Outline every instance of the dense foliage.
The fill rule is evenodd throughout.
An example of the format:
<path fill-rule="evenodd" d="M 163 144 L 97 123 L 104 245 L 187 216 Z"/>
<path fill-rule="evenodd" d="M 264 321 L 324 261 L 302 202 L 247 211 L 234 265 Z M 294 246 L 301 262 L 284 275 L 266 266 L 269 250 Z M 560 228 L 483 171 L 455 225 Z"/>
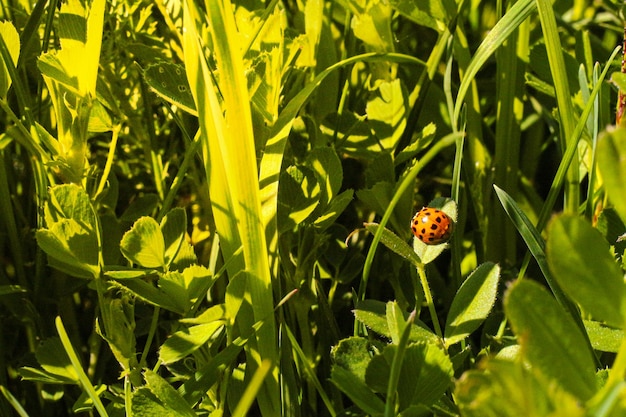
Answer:
<path fill-rule="evenodd" d="M 621 125 L 626 79 L 620 66 L 624 26 L 621 3 L 532 0 L 506 2 L 435 0 L 49 0 L 2 0 L 0 31 L 0 416 L 362 416 L 619 416 L 625 414 L 626 306 L 622 236 L 626 233 L 626 129 Z M 411 219 L 424 205 L 441 210 L 436 238 L 429 245 L 412 236 Z"/>

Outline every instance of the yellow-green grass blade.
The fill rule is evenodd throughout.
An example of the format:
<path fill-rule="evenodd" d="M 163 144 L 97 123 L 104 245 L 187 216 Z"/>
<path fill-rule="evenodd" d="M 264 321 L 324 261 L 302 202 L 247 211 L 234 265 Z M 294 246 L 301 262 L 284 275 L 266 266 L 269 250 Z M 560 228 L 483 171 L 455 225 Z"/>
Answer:
<path fill-rule="evenodd" d="M 187 68 L 190 83 L 196 103 L 203 133 L 203 153 L 217 230 L 223 243 L 231 247 L 224 248 L 226 257 L 237 249 L 237 242 L 243 247 L 243 263 L 235 262 L 230 272 L 237 272 L 244 269 L 249 273 L 249 296 L 253 314 L 242 314 L 238 316 L 240 326 L 248 327 L 257 320 L 273 316 L 273 295 L 267 248 L 262 220 L 255 146 L 249 97 L 244 72 L 241 38 L 236 28 L 232 7 L 229 1 L 214 1 L 206 4 L 208 26 L 211 30 L 209 43 L 213 50 L 219 76 L 219 86 L 215 86 L 207 63 L 202 54 L 203 49 L 195 30 L 199 15 L 191 2 L 185 3 L 185 61 L 195 60 L 192 68 Z M 270 321 L 256 335 L 256 343 L 252 343 L 247 350 L 251 372 L 255 371 L 265 359 L 273 365 L 261 389 L 262 393 L 258 397 L 262 415 L 275 415 L 280 407 L 279 399 L 277 362 L 278 356 L 275 321 Z M 221 94 L 221 102 L 217 95 L 218 87 Z"/>

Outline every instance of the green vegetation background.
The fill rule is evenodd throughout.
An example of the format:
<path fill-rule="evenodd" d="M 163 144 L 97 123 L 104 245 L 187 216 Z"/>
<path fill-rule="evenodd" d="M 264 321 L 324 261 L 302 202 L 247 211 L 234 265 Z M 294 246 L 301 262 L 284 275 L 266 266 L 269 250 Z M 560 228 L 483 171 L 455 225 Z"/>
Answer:
<path fill-rule="evenodd" d="M 0 2 L 0 389 L 0 416 L 446 416 L 619 416 L 625 414 L 626 306 L 622 237 L 626 231 L 626 134 L 621 122 L 626 76 L 622 75 L 623 4 L 619 2 L 432 0 L 205 0 L 55 0 L 34 2 L 6 0 Z M 441 208 L 454 222 L 450 241 L 429 246 L 413 238 L 409 225 L 413 214 L 424 206 Z"/>

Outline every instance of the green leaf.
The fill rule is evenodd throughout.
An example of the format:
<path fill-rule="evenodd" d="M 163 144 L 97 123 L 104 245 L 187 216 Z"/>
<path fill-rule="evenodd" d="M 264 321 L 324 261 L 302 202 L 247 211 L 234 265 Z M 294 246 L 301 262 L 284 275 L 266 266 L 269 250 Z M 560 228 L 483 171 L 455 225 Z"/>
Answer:
<path fill-rule="evenodd" d="M 317 178 L 317 182 L 322 185 L 323 194 L 326 202 L 330 201 L 339 191 L 343 180 L 343 170 L 340 160 L 334 148 L 327 147 L 315 148 L 307 154 L 306 165 L 315 172 Z"/>
<path fill-rule="evenodd" d="M 74 383 L 78 383 L 79 378 L 73 367 L 71 362 L 59 338 L 57 337 L 52 337 L 43 341 L 38 347 L 35 353 L 38 362 L 45 371 L 58 377 L 73 381 Z"/>
<path fill-rule="evenodd" d="M 81 224 L 81 227 L 87 230 L 94 230 L 97 224 L 97 220 L 94 208 L 88 195 L 83 188 L 75 184 L 66 184 L 56 186 L 51 188 L 49 193 L 50 199 L 48 203 L 45 207 L 45 219 L 48 227 L 64 219 L 72 219 Z"/>
<path fill-rule="evenodd" d="M 144 373 L 146 385 L 155 396 L 168 408 L 177 412 L 179 417 L 196 417 L 196 414 L 191 407 L 175 389 L 163 378 L 154 372 L 148 369 Z"/>
<path fill-rule="evenodd" d="M 594 349 L 604 352 L 612 352 L 617 353 L 624 339 L 624 331 L 620 329 L 616 329 L 606 326 L 600 322 L 585 320 L 584 323 L 592 345 Z"/>
<path fill-rule="evenodd" d="M 423 265 L 419 257 L 416 253 L 407 243 L 392 232 L 385 228 L 382 233 L 380 242 L 393 252 L 394 252 L 406 259 L 410 261 L 416 267 Z M 380 227 L 380 225 L 373 223 L 363 223 L 366 229 L 374 235 Z"/>
<path fill-rule="evenodd" d="M 365 300 L 358 303 L 357 308 L 354 310 L 355 318 L 377 333 L 378 333 L 391 339 L 391 334 L 386 317 L 386 304 L 382 302 L 373 300 Z M 409 341 L 422 341 L 436 344 L 440 342 L 437 336 L 422 323 L 416 319 L 411 328 L 411 332 L 409 337 Z M 404 313 L 404 320 L 408 320 L 408 313 Z"/>
<path fill-rule="evenodd" d="M 609 245 L 599 232 L 586 221 L 574 215 L 562 215 L 555 218 L 550 225 L 547 244 L 547 258 L 550 269 L 560 285 L 569 296 L 597 320 L 605 322 L 616 327 L 624 327 L 626 313 L 625 309 L 626 289 L 621 270 L 609 249 Z"/>
<path fill-rule="evenodd" d="M 290 166 L 286 171 L 281 174 L 280 185 L 278 195 L 278 211 L 280 232 L 290 230 L 307 220 L 319 204 L 321 195 L 321 190 L 314 171 L 306 166 Z"/>
<path fill-rule="evenodd" d="M 176 305 L 178 309 L 183 311 L 184 313 L 188 312 L 191 306 L 191 300 L 190 300 L 186 289 L 186 285 L 184 276 L 181 272 L 175 271 L 170 271 L 160 276 L 158 283 L 159 289 L 169 297 L 172 303 Z"/>
<path fill-rule="evenodd" d="M 472 370 L 464 373 L 455 385 L 454 397 L 463 417 L 483 417 L 487 416 L 508 417 L 536 417 L 555 416 L 582 417 L 587 415 L 579 400 L 550 381 L 527 367 L 525 363 L 521 361 L 491 359 L 483 362 L 480 370 Z"/>
<path fill-rule="evenodd" d="M 15 67 L 17 63 L 20 52 L 20 41 L 18 33 L 13 24 L 9 21 L 0 22 L 0 35 L 11 57 L 12 61 L 11 65 Z M 12 82 L 8 71 L 6 62 L 2 62 L 0 66 L 0 98 L 5 99 Z"/>
<path fill-rule="evenodd" d="M 314 224 L 318 229 L 324 230 L 334 224 L 337 219 L 344 211 L 351 202 L 352 202 L 354 193 L 353 190 L 346 190 L 333 198 L 323 214 L 318 217 L 314 222 Z"/>
<path fill-rule="evenodd" d="M 193 326 L 176 332 L 166 340 L 159 350 L 159 359 L 165 364 L 170 364 L 180 360 L 187 356 L 199 348 L 205 345 L 214 333 L 224 325 L 224 321 L 215 321 L 210 323 Z"/>
<path fill-rule="evenodd" d="M 373 98 L 367 104 L 366 111 L 369 124 L 384 151 L 390 151 L 395 149 L 403 134 L 406 123 L 407 113 L 410 106 L 408 99 L 408 94 L 400 80 L 397 78 L 390 82 L 381 82 L 377 91 Z"/>
<path fill-rule="evenodd" d="M 187 293 L 187 297 L 190 303 L 195 303 L 198 298 L 202 297 L 206 297 L 207 293 L 215 282 L 217 278 L 208 268 L 200 265 L 191 265 L 183 270 L 182 274 L 185 288 Z"/>
<path fill-rule="evenodd" d="M 166 214 L 161 222 L 160 226 L 163 236 L 165 247 L 164 255 L 166 264 L 170 265 L 177 255 L 185 239 L 185 235 L 187 226 L 187 219 L 185 210 L 181 208 L 175 208 Z"/>
<path fill-rule="evenodd" d="M 132 392 L 130 400 L 132 416 L 135 417 L 152 417 L 156 416 L 163 417 L 177 417 L 180 415 L 177 410 L 168 407 L 161 403 L 157 397 L 152 392 L 149 388 L 141 387 Z"/>
<path fill-rule="evenodd" d="M 626 164 L 626 128 L 619 128 L 607 131 L 598 139 L 597 150 L 597 167 L 599 168 L 605 188 L 607 194 L 611 203 L 621 218 L 622 222 L 626 224 L 626 200 L 624 197 L 626 194 Z"/>
<path fill-rule="evenodd" d="M 620 90 L 625 91 L 626 91 L 626 74 L 619 72 L 613 72 L 610 78 L 610 82 L 614 83 Z"/>
<path fill-rule="evenodd" d="M 386 313 L 387 325 L 390 332 L 391 336 L 392 343 L 396 345 L 400 343 L 400 339 L 406 327 L 406 320 L 402 311 L 396 302 L 391 301 L 386 303 Z"/>
<path fill-rule="evenodd" d="M 23 288 L 22 286 L 16 285 L 0 285 L 0 296 L 10 295 L 12 294 L 23 293 L 27 292 L 27 289 Z"/>
<path fill-rule="evenodd" d="M 153 213 L 159 203 L 159 199 L 158 195 L 154 194 L 143 194 L 133 201 L 123 213 L 120 217 L 120 221 L 130 223 L 134 222 L 143 216 L 148 216 Z"/>
<path fill-rule="evenodd" d="M 355 36 L 366 44 L 368 50 L 379 52 L 389 52 L 393 51 L 393 37 L 391 31 L 391 20 L 392 10 L 388 3 L 375 2 L 364 3 L 364 8 L 355 11 L 351 23 L 351 28 Z"/>
<path fill-rule="evenodd" d="M 436 0 L 429 0 L 417 2 L 410 0 L 391 0 L 390 3 L 394 9 L 395 9 L 401 14 L 418 25 L 425 26 L 441 32 L 446 25 L 449 19 L 442 1 Z"/>
<path fill-rule="evenodd" d="M 465 97 L 473 82 L 475 82 L 475 77 L 478 72 L 500 45 L 508 39 L 513 31 L 534 11 L 537 6 L 537 2 L 533 0 L 522 0 L 516 2 L 497 23 L 484 38 L 481 44 L 474 54 L 472 60 L 466 69 L 456 97 L 453 118 L 454 122 L 458 121 L 462 106 L 465 104 Z"/>
<path fill-rule="evenodd" d="M 185 318 L 179 320 L 180 323 L 189 324 L 207 324 L 216 321 L 226 321 L 228 318 L 225 304 L 217 304 L 210 307 L 199 315 L 195 317 Z"/>
<path fill-rule="evenodd" d="M 494 185 L 496 193 L 503 207 L 512 221 L 525 242 L 536 261 L 556 299 L 570 314 L 574 319 L 581 330 L 584 328 L 577 309 L 566 296 L 551 272 L 545 254 L 545 243 L 539 232 L 533 225 L 525 214 L 516 203 L 505 191 Z"/>
<path fill-rule="evenodd" d="M 76 76 L 70 75 L 68 73 L 57 55 L 52 52 L 48 52 L 41 55 L 38 59 L 37 65 L 42 74 L 47 77 L 62 85 L 74 93 L 78 94 L 78 79 Z"/>
<path fill-rule="evenodd" d="M 54 374 L 49 372 L 45 370 L 28 367 L 21 367 L 18 372 L 23 379 L 24 380 L 40 382 L 47 384 L 75 384 L 76 380 L 72 378 L 66 376 Z"/>
<path fill-rule="evenodd" d="M 372 358 L 373 352 L 373 348 L 371 342 L 365 338 L 356 336 L 340 340 L 337 346 L 333 347 L 331 353 L 334 366 L 341 367 L 355 375 L 361 382 L 365 382 L 365 372 L 368 365 Z"/>
<path fill-rule="evenodd" d="M 54 223 L 50 229 L 41 229 L 36 232 L 36 237 L 39 247 L 48 255 L 50 264 L 54 267 L 73 276 L 81 278 L 95 278 L 99 276 L 98 254 L 99 250 L 96 236 L 83 228 L 81 224 L 72 219 L 67 219 Z"/>
<path fill-rule="evenodd" d="M 139 278 L 148 278 L 155 277 L 159 274 L 157 270 L 147 270 L 133 269 L 131 270 L 121 269 L 119 270 L 110 270 L 105 272 L 104 275 L 111 278 L 118 280 L 132 279 Z"/>
<path fill-rule="evenodd" d="M 164 236 L 157 222 L 152 217 L 142 217 L 136 221 L 131 229 L 123 236 L 120 248 L 123 255 L 132 262 L 147 268 L 162 268 L 166 265 L 164 256 L 165 248 Z"/>
<path fill-rule="evenodd" d="M 482 324 L 489 314 L 495 302 L 500 271 L 499 266 L 492 263 L 484 263 L 477 268 L 463 283 L 452 302 L 448 315 L 445 331 L 445 342 L 448 347 L 462 340 L 468 336 Z"/>
<path fill-rule="evenodd" d="M 359 189 L 356 193 L 358 198 L 367 205 L 370 209 L 374 210 L 378 213 L 383 213 L 390 201 L 394 186 L 392 183 L 385 181 L 379 181 L 370 188 L 366 189 Z"/>
<path fill-rule="evenodd" d="M 331 382 L 346 395 L 361 409 L 366 413 L 370 415 L 375 415 L 382 414 L 385 408 L 384 404 L 366 384 L 349 371 L 339 366 L 333 366 L 331 373 Z"/>
<path fill-rule="evenodd" d="M 142 279 L 125 279 L 121 281 L 111 281 L 112 284 L 129 292 L 140 299 L 151 304 L 182 315 L 184 311 L 182 307 L 172 300 L 170 296 L 160 289 L 155 287 L 151 282 L 147 282 Z"/>
<path fill-rule="evenodd" d="M 237 315 L 244 301 L 244 297 L 249 290 L 249 273 L 242 271 L 231 278 L 226 289 L 225 300 L 227 316 L 232 323 L 234 323 Z"/>
<path fill-rule="evenodd" d="M 555 381 L 564 389 L 585 402 L 596 392 L 595 366 L 592 352 L 588 348 L 585 338 L 573 320 L 556 302 L 544 288 L 532 281 L 523 280 L 518 282 L 505 294 L 504 305 L 506 314 L 518 339 L 529 365 Z"/>
<path fill-rule="evenodd" d="M 159 62 L 161 63 L 149 65 L 145 70 L 143 75 L 146 82 L 156 94 L 170 103 L 193 115 L 197 115 L 195 104 L 191 93 L 189 84 L 186 76 L 184 67 L 180 65 L 168 62 Z"/>
<path fill-rule="evenodd" d="M 406 409 L 411 405 L 423 404 L 429 406 L 439 400 L 452 383 L 453 370 L 451 361 L 442 349 L 434 345 L 425 343 L 410 344 L 405 351 L 397 387 L 399 406 L 400 410 Z M 390 368 L 398 347 L 394 345 L 389 345 L 384 349 L 382 354 L 375 356 L 366 370 L 366 383 L 377 392 L 386 393 L 388 382 L 390 374 Z"/>
<path fill-rule="evenodd" d="M 101 322 L 105 328 L 104 334 L 101 330 L 100 335 L 106 340 L 113 354 L 124 370 L 129 371 L 137 366 L 137 361 L 135 348 L 136 344 L 135 335 L 134 299 L 125 293 L 120 298 L 112 298 L 110 294 L 105 294 L 100 305 L 102 320 L 98 320 L 98 328 Z"/>
<path fill-rule="evenodd" d="M 405 353 L 398 388 L 400 407 L 404 409 L 404 406 L 422 404 L 430 406 L 437 402 L 452 384 L 453 370 L 451 361 L 445 352 L 436 345 L 423 343 L 409 345 Z"/>

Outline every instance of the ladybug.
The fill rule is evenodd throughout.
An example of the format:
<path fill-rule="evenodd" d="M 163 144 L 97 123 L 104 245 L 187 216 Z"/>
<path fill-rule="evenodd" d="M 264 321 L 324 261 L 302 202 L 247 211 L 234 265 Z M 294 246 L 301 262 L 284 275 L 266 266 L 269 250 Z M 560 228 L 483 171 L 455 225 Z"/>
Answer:
<path fill-rule="evenodd" d="M 425 207 L 416 213 L 411 222 L 411 228 L 414 235 L 423 242 L 428 245 L 434 245 L 442 243 L 448 240 L 453 230 L 453 222 L 450 217 L 441 210 L 429 207 Z"/>

